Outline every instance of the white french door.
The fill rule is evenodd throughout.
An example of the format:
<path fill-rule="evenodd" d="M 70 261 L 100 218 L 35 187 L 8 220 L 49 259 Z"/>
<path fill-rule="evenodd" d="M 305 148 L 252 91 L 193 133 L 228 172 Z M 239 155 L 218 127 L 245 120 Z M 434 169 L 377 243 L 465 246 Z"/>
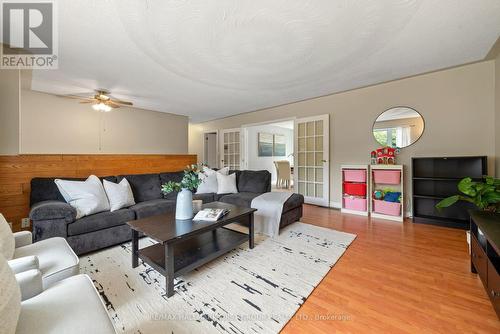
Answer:
<path fill-rule="evenodd" d="M 295 192 L 303 195 L 306 203 L 314 204 L 324 206 L 329 206 L 329 114 L 311 117 L 296 119 L 294 127 L 294 186 Z"/>
<path fill-rule="evenodd" d="M 236 129 L 226 129 L 220 131 L 220 137 L 219 141 L 220 145 L 220 168 L 227 167 L 231 170 L 239 170 L 241 161 L 241 143 L 240 128 Z"/>

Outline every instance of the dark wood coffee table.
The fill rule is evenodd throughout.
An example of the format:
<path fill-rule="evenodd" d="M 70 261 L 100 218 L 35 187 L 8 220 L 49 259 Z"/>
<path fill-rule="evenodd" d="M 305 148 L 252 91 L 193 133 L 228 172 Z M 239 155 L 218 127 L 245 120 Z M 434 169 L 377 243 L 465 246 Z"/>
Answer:
<path fill-rule="evenodd" d="M 184 220 L 176 220 L 173 212 L 168 214 L 155 216 L 128 222 L 132 230 L 132 267 L 137 268 L 139 258 L 166 277 L 166 288 L 167 296 L 171 297 L 174 293 L 174 278 L 191 271 L 216 258 L 226 253 L 248 240 L 250 249 L 254 249 L 254 213 L 256 209 L 239 207 L 221 202 L 214 202 L 203 205 L 203 208 L 227 208 L 231 211 L 216 222 Z M 140 249 L 138 246 L 139 232 L 158 242 L 154 245 Z M 249 228 L 248 234 L 235 231 L 223 227 L 234 222 L 246 224 Z"/>

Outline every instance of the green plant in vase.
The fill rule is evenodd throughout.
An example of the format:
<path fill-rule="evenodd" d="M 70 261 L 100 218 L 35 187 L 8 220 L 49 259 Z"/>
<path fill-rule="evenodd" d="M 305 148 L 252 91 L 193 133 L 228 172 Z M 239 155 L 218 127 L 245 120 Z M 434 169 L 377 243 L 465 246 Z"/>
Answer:
<path fill-rule="evenodd" d="M 474 181 L 469 177 L 463 179 L 458 183 L 457 187 L 461 194 L 454 195 L 444 199 L 437 204 L 436 208 L 441 209 L 446 208 L 460 201 L 468 202 L 473 204 L 480 210 L 496 212 L 500 210 L 500 179 L 496 179 L 487 175 L 482 181 Z"/>
<path fill-rule="evenodd" d="M 192 191 L 197 189 L 201 182 L 199 175 L 202 171 L 202 167 L 194 164 L 186 167 L 182 180 L 179 182 L 170 181 L 162 185 L 161 191 L 165 194 L 178 191 L 176 205 L 176 219 L 181 220 L 187 220 L 193 218 L 192 197 Z"/>
<path fill-rule="evenodd" d="M 202 171 L 202 166 L 197 165 L 193 164 L 191 165 L 187 165 L 184 171 L 184 175 L 181 181 L 179 182 L 170 181 L 162 185 L 162 193 L 167 194 L 173 192 L 178 192 L 184 189 L 188 190 L 193 191 L 197 189 L 201 182 L 199 175 Z"/>

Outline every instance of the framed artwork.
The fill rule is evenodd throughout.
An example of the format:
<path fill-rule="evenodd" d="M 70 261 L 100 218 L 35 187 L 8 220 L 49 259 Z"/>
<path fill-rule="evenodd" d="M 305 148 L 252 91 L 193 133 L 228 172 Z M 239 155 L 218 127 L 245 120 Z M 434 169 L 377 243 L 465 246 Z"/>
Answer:
<path fill-rule="evenodd" d="M 286 156 L 286 144 L 285 135 L 279 134 L 275 134 L 274 136 L 274 140 L 273 155 L 276 156 L 282 156 L 282 157 Z"/>
<path fill-rule="evenodd" d="M 261 157 L 269 157 L 273 156 L 273 134 L 259 132 L 258 135 L 258 156 Z"/>

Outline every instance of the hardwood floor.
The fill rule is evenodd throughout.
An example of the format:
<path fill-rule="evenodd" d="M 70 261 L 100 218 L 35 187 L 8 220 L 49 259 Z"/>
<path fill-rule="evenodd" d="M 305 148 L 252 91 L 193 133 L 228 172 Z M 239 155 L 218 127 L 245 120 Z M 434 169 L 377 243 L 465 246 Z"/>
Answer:
<path fill-rule="evenodd" d="M 282 331 L 287 334 L 294 333 L 500 333 L 500 324 L 478 276 L 471 273 L 465 231 L 407 222 L 401 223 L 372 219 L 351 215 L 341 215 L 340 211 L 306 205 L 302 222 L 357 234 L 357 238 Z"/>

